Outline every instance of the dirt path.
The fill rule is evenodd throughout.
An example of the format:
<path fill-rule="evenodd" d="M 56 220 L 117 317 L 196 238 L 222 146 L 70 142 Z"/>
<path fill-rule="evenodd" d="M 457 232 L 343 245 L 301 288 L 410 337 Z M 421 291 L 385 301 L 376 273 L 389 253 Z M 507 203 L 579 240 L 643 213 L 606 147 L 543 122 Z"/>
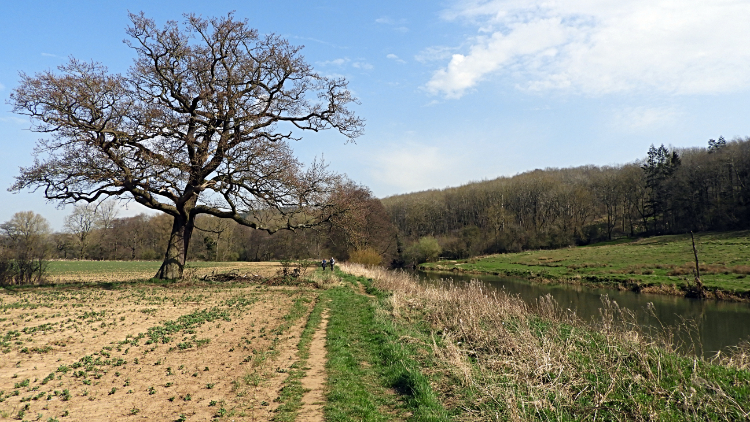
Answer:
<path fill-rule="evenodd" d="M 314 335 L 310 347 L 310 357 L 307 362 L 309 369 L 305 378 L 301 380 L 302 385 L 307 391 L 302 399 L 302 407 L 299 412 L 297 420 L 308 422 L 320 422 L 324 421 L 323 407 L 325 403 L 325 389 L 326 375 L 325 366 L 327 359 L 325 346 L 326 342 L 326 332 L 328 321 L 328 309 L 322 313 L 322 320 L 320 325 Z"/>
<path fill-rule="evenodd" d="M 365 285 L 361 283 L 359 283 L 358 288 L 359 293 L 364 296 L 371 298 L 376 298 L 375 296 L 367 293 L 366 290 Z"/>

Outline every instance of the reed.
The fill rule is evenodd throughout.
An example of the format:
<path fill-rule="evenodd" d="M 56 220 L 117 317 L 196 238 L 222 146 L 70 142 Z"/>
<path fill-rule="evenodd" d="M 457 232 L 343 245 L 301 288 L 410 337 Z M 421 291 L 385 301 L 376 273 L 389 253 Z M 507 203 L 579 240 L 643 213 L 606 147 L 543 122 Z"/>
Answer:
<path fill-rule="evenodd" d="M 604 296 L 599 321 L 584 324 L 571 310 L 561 309 L 551 296 L 542 297 L 529 306 L 519 298 L 500 291 L 490 290 L 477 281 L 460 285 L 448 280 L 435 284 L 421 283 L 410 274 L 354 265 L 342 265 L 342 271 L 372 279 L 374 287 L 390 293 L 384 306 L 397 323 L 427 322 L 434 352 L 446 376 L 441 391 L 453 401 L 463 420 L 595 419 L 624 420 L 746 420 L 750 415 L 750 345 L 739 345 L 733 353 L 708 360 L 679 354 L 669 333 L 657 336 L 639 329 L 632 314 Z"/>

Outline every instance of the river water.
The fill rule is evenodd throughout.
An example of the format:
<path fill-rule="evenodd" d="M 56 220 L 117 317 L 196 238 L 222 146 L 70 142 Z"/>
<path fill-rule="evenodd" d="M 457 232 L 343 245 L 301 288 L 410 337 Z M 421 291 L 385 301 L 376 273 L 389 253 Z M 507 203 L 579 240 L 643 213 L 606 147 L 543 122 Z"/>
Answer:
<path fill-rule="evenodd" d="M 727 347 L 736 345 L 743 340 L 750 340 L 750 304 L 709 300 L 690 299 L 682 297 L 593 288 L 567 285 L 546 285 L 534 283 L 518 278 L 483 275 L 450 275 L 426 272 L 419 272 L 420 279 L 436 283 L 439 279 L 450 278 L 457 282 L 467 282 L 473 279 L 478 279 L 493 288 L 502 289 L 511 294 L 517 295 L 526 302 L 532 304 L 541 296 L 549 294 L 553 296 L 561 308 L 573 311 L 583 320 L 588 322 L 599 319 L 602 306 L 602 295 L 606 295 L 622 308 L 627 308 L 635 313 L 637 321 L 644 331 L 657 330 L 663 331 L 662 327 L 673 332 L 683 351 L 709 357 L 714 356 L 717 351 L 726 351 Z M 654 312 L 648 312 L 647 307 L 651 308 Z"/>

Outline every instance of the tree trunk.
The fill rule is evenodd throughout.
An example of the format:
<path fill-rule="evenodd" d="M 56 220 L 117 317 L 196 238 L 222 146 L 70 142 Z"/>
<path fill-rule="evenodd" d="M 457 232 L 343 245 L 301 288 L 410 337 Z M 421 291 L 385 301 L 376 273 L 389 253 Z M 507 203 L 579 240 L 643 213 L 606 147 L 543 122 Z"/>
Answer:
<path fill-rule="evenodd" d="M 165 256 L 164 262 L 155 276 L 155 278 L 172 280 L 181 278 L 183 273 L 189 244 L 194 226 L 194 220 L 189 212 L 174 218 L 173 226 Z"/>
<path fill-rule="evenodd" d="M 695 244 L 693 233 L 694 232 L 690 231 L 693 251 L 695 260 L 695 287 L 697 296 L 701 298 L 705 298 L 705 294 L 702 281 L 700 276 L 700 272 L 699 261 L 697 251 Z"/>

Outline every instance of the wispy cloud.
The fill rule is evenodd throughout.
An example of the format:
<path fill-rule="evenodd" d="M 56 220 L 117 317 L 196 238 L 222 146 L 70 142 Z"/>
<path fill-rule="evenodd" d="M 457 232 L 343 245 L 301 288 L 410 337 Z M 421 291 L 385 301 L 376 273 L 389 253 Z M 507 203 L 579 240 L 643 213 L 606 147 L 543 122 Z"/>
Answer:
<path fill-rule="evenodd" d="M 59 56 L 54 54 L 42 52 L 41 55 L 45 57 L 62 58 Z"/>
<path fill-rule="evenodd" d="M 392 54 L 386 54 L 386 58 L 390 59 L 402 64 L 406 63 L 406 61 L 400 58 L 395 54 L 390 53 Z"/>
<path fill-rule="evenodd" d="M 5 88 L 5 87 L 1 82 L 0 84 L 0 91 L 4 90 Z"/>
<path fill-rule="evenodd" d="M 363 70 L 369 70 L 373 69 L 373 65 L 370 64 L 366 62 L 357 61 L 352 63 L 352 67 Z"/>
<path fill-rule="evenodd" d="M 337 58 L 337 59 L 319 62 L 316 64 L 322 67 L 336 67 L 341 68 L 349 66 L 356 69 L 363 70 L 369 70 L 373 69 L 373 65 L 362 59 L 352 60 L 348 58 Z"/>
<path fill-rule="evenodd" d="M 12 123 L 17 124 L 28 124 L 29 122 L 28 120 L 13 116 L 9 116 L 11 117 L 0 117 L 0 122 Z"/>
<path fill-rule="evenodd" d="M 373 166 L 372 175 L 381 183 L 389 186 L 388 191 L 402 193 L 433 188 L 442 185 L 446 186 L 455 182 L 456 175 L 450 171 L 446 171 L 457 158 L 454 151 L 444 149 L 419 142 L 408 141 L 387 149 L 373 158 L 371 162 Z M 415 151 L 419 151 L 417 160 L 415 158 Z"/>
<path fill-rule="evenodd" d="M 307 41 L 311 41 L 339 49 L 348 49 L 349 47 L 344 46 L 336 44 L 326 41 L 314 38 L 308 37 L 304 37 L 292 35 L 286 37 L 290 39 L 291 39 Z"/>
<path fill-rule="evenodd" d="M 417 61 L 421 63 L 425 63 L 442 60 L 449 59 L 458 49 L 457 47 L 439 46 L 433 46 L 427 48 L 423 50 L 414 57 Z"/>
<path fill-rule="evenodd" d="M 376 19 L 375 18 L 375 22 L 379 24 L 389 26 L 393 30 L 398 32 L 405 33 L 409 31 L 409 28 L 405 24 L 407 23 L 406 19 L 394 19 L 389 16 L 384 16 Z"/>
<path fill-rule="evenodd" d="M 612 113 L 612 119 L 609 125 L 618 130 L 624 130 L 634 132 L 644 130 L 650 130 L 656 128 L 675 124 L 682 114 L 681 112 L 673 107 L 663 106 L 640 106 L 638 107 L 627 107 L 622 109 L 616 110 Z"/>
<path fill-rule="evenodd" d="M 327 77 L 325 78 L 334 79 L 346 79 L 346 75 L 340 73 L 332 72 L 328 72 L 321 75 Z"/>
<path fill-rule="evenodd" d="M 672 94 L 711 94 L 750 89 L 750 45 L 746 40 L 750 39 L 750 8 L 745 0 L 725 0 L 718 2 L 706 2 L 702 0 L 661 0 L 601 1 L 577 0 L 562 2 L 551 2 L 544 0 L 469 0 L 458 2 L 442 14 L 449 20 L 461 19 L 476 27 L 477 34 L 462 41 L 470 46 L 459 53 L 452 53 L 448 64 L 436 71 L 425 87 L 430 92 L 452 98 L 459 98 L 482 81 L 497 75 L 510 75 L 519 80 L 518 88 L 532 91 L 565 90 L 586 95 L 600 95 L 619 92 L 656 91 Z M 448 51 L 444 46 L 425 51 L 420 61 L 427 61 Z"/>
<path fill-rule="evenodd" d="M 338 58 L 336 59 L 327 61 L 317 62 L 318 65 L 323 66 L 335 66 L 340 67 L 351 61 L 347 58 Z"/>

